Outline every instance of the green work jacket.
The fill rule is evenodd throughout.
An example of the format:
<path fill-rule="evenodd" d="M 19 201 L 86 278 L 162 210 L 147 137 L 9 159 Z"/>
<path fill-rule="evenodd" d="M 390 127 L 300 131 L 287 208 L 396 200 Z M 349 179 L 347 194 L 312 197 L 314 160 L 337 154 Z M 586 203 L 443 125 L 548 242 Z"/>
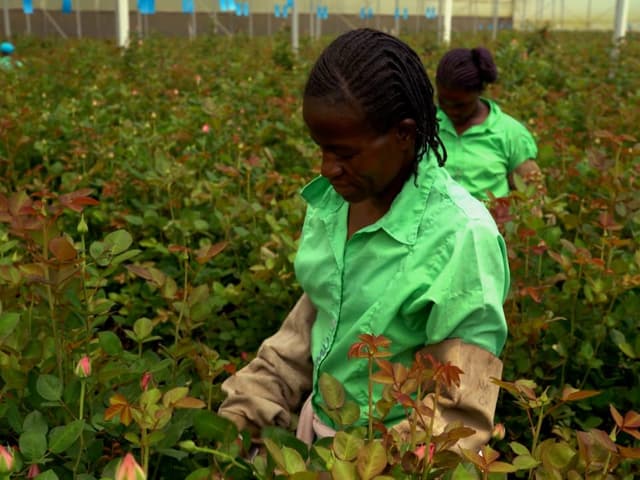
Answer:
<path fill-rule="evenodd" d="M 454 126 L 443 110 L 438 110 L 437 116 L 440 128 L 439 135 L 445 146 L 447 153 L 446 167 L 452 177 L 470 192 L 475 198 L 488 199 L 487 190 L 497 197 L 507 196 L 509 192 L 508 175 L 526 160 L 537 158 L 537 148 L 534 138 L 524 125 L 502 111 L 494 101 L 482 99 L 489 107 L 490 113 L 483 123 L 471 127 L 459 136 Z"/>
<path fill-rule="evenodd" d="M 335 191 L 325 178 L 319 176 L 304 188 L 302 194 L 308 206 L 295 263 L 297 279 L 317 309 L 317 317 L 311 332 L 311 356 L 313 364 L 313 409 L 327 425 L 335 426 L 320 408 L 321 400 L 317 386 L 321 372 L 331 373 L 345 388 L 347 396 L 361 405 L 361 424 L 366 424 L 368 399 L 367 360 L 347 360 L 347 352 L 361 334 L 383 335 L 391 340 L 392 361 L 410 365 L 417 349 L 456 337 L 497 355 L 501 352 L 507 333 L 503 305 L 509 286 L 509 273 L 505 244 L 485 206 L 452 180 L 446 170 L 431 159 L 421 161 L 417 178 L 408 180 L 387 213 L 375 223 L 359 230 L 347 241 L 348 204 Z M 396 407 L 384 421 L 390 426 L 404 418 L 402 408 Z M 374 402 L 381 398 L 382 386 L 374 389 Z"/>

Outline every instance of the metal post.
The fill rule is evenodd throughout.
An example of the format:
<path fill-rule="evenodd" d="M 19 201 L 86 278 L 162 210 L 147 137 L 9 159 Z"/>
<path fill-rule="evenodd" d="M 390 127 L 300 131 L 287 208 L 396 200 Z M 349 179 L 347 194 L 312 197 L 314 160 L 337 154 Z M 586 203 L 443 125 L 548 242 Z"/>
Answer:
<path fill-rule="evenodd" d="M 442 41 L 445 45 L 449 45 L 451 40 L 452 13 L 452 0 L 444 0 L 443 22 L 442 35 Z"/>
<path fill-rule="evenodd" d="M 628 0 L 617 0 L 616 3 L 615 18 L 614 29 L 614 33 L 613 40 L 616 45 L 622 41 L 626 35 L 627 26 L 628 18 Z"/>
<path fill-rule="evenodd" d="M 438 0 L 437 23 L 437 38 L 438 42 L 442 42 L 442 37 L 443 33 L 442 33 L 444 21 L 443 13 L 444 7 L 444 0 Z"/>
<path fill-rule="evenodd" d="M 4 0 L 3 5 L 3 9 L 4 31 L 6 39 L 11 37 L 11 31 L 10 22 L 9 11 L 8 0 Z"/>
<path fill-rule="evenodd" d="M 314 0 L 309 0 L 309 36 L 310 38 L 314 38 L 314 9 L 315 5 L 314 4 Z"/>
<path fill-rule="evenodd" d="M 268 13 L 267 16 L 267 36 L 271 38 L 272 32 L 271 19 L 271 15 L 273 14 Z"/>
<path fill-rule="evenodd" d="M 76 0 L 76 24 L 77 38 L 81 38 L 82 36 L 82 26 L 81 22 L 80 5 L 79 6 L 80 0 Z"/>
<path fill-rule="evenodd" d="M 116 20 L 118 46 L 123 47 L 127 47 L 129 42 L 129 7 L 128 0 L 116 0 Z"/>
<path fill-rule="evenodd" d="M 297 53 L 299 49 L 299 29 L 298 6 L 298 2 L 301 0 L 294 0 L 293 4 L 291 26 L 291 36 L 292 48 L 295 53 Z"/>
<path fill-rule="evenodd" d="M 592 0 L 588 0 L 587 7 L 587 15 L 586 28 L 590 30 L 592 26 L 591 22 L 592 8 Z"/>
<path fill-rule="evenodd" d="M 197 22 L 196 5 L 194 1 L 193 9 L 191 14 L 192 26 L 191 31 L 192 37 L 194 40 L 197 36 Z"/>
<path fill-rule="evenodd" d="M 395 35 L 399 35 L 400 34 L 400 30 L 399 9 L 399 0 L 395 0 L 395 8 L 394 12 L 395 20 L 394 27 L 395 31 Z"/>
<path fill-rule="evenodd" d="M 380 17 L 381 13 L 380 8 L 380 0 L 377 0 L 376 10 L 375 14 L 376 18 L 376 29 L 380 30 Z"/>
<path fill-rule="evenodd" d="M 492 39 L 494 42 L 497 38 L 497 34 L 499 22 L 498 23 L 499 5 L 499 0 L 494 0 L 493 3 L 493 20 Z"/>

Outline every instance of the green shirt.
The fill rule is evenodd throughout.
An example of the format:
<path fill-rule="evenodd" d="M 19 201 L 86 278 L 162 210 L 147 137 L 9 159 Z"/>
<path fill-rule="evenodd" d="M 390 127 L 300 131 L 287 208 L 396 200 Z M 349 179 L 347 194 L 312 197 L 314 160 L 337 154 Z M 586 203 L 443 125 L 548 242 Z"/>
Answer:
<path fill-rule="evenodd" d="M 412 363 L 415 352 L 424 346 L 456 337 L 499 355 L 506 339 L 507 329 L 502 306 L 509 286 L 509 274 L 505 244 L 486 208 L 452 180 L 448 173 L 431 159 L 420 163 L 417 187 L 413 177 L 407 182 L 387 213 L 375 223 L 362 229 L 346 241 L 348 205 L 335 191 L 324 177 L 318 177 L 304 188 L 302 194 L 309 203 L 295 263 L 296 277 L 318 311 L 311 335 L 311 355 L 314 367 L 314 410 L 328 426 L 333 424 L 318 406 L 322 403 L 316 386 L 319 375 L 326 371 L 340 381 L 349 397 L 361 404 L 361 422 L 366 425 L 368 397 L 367 361 L 347 358 L 348 349 L 363 333 L 387 336 L 391 340 L 392 362 Z M 404 418 L 402 410 L 398 408 L 387 417 L 387 424 L 392 425 Z M 382 387 L 376 386 L 374 402 L 380 398 Z"/>
<path fill-rule="evenodd" d="M 491 191 L 495 197 L 503 197 L 509 194 L 508 174 L 525 161 L 537 157 L 536 141 L 526 127 L 512 117 L 502 112 L 495 102 L 485 98 L 481 99 L 489 106 L 490 111 L 488 116 L 482 124 L 472 126 L 461 135 L 458 135 L 451 121 L 442 110 L 438 110 L 438 119 L 440 123 L 439 135 L 445 145 L 447 153 L 446 167 L 452 177 L 478 199 L 488 199 L 487 191 Z"/>

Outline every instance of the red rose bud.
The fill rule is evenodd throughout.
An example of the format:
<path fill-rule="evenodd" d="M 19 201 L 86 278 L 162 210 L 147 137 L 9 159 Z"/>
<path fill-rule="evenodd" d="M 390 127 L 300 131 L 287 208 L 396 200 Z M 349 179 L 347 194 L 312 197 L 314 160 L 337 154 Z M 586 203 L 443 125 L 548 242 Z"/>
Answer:
<path fill-rule="evenodd" d="M 88 378 L 91 374 L 91 363 L 89 357 L 85 354 L 79 361 L 75 369 L 75 373 L 78 377 L 83 378 Z"/>
<path fill-rule="evenodd" d="M 38 465 L 37 464 L 33 464 L 29 466 L 27 473 L 27 479 L 31 479 L 36 477 L 41 473 Z"/>
<path fill-rule="evenodd" d="M 502 440 L 504 439 L 506 434 L 505 427 L 502 423 L 497 423 L 494 427 L 492 434 L 492 438 L 498 440 Z"/>
<path fill-rule="evenodd" d="M 14 467 L 15 461 L 14 455 L 12 449 L 9 447 L 5 448 L 4 446 L 0 445 L 0 474 L 7 474 L 12 472 Z"/>
<path fill-rule="evenodd" d="M 141 466 L 137 463 L 134 457 L 131 453 L 127 453 L 125 457 L 121 460 L 117 467 L 115 476 L 115 480 L 146 480 L 146 475 L 144 471 Z"/>
<path fill-rule="evenodd" d="M 140 382 L 140 387 L 142 391 L 147 391 L 149 384 L 153 378 L 153 374 L 149 372 L 145 372 L 142 376 Z"/>

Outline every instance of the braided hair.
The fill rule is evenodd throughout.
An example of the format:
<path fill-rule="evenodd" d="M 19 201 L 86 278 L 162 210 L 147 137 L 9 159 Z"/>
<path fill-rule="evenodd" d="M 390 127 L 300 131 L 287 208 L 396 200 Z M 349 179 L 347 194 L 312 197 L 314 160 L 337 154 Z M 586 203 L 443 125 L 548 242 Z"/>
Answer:
<path fill-rule="evenodd" d="M 437 112 L 433 99 L 433 88 L 423 65 L 417 53 L 401 40 L 377 30 L 365 28 L 350 31 L 338 37 L 324 50 L 312 68 L 304 90 L 304 97 L 326 98 L 336 103 L 350 103 L 361 108 L 372 127 L 380 133 L 385 133 L 403 119 L 412 118 L 416 124 L 415 157 L 412 164 L 413 173 L 417 174 L 418 162 L 431 148 L 436 156 L 439 166 L 445 166 L 446 152 L 438 133 Z"/>
<path fill-rule="evenodd" d="M 453 88 L 473 92 L 481 92 L 485 89 L 486 85 L 497 81 L 497 67 L 489 50 L 483 47 L 478 47 L 473 49 L 461 48 L 456 48 L 449 51 L 442 57 L 438 65 L 436 75 L 436 82 L 445 87 Z"/>

